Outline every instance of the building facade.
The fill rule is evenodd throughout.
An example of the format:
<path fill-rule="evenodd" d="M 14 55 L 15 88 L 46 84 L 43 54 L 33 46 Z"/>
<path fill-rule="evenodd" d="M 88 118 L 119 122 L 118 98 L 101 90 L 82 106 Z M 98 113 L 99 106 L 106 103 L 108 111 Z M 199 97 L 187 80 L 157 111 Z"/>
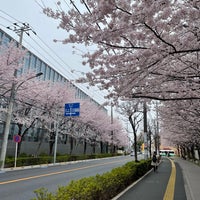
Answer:
<path fill-rule="evenodd" d="M 19 73 L 23 73 L 29 70 L 33 70 L 37 73 L 42 72 L 43 76 L 42 75 L 43 80 L 49 80 L 53 82 L 69 82 L 69 80 L 64 76 L 33 53 L 27 49 L 28 52 L 21 72 Z M 21 147 L 21 153 L 32 154 L 49 153 L 49 143 L 48 138 L 44 137 L 46 129 L 45 131 L 40 128 L 31 128 L 23 139 L 23 144 Z M 78 139 L 79 140 L 72 138 L 70 135 L 66 134 L 59 138 L 58 143 L 58 148 L 57 152 L 62 154 L 69 153 L 76 154 L 80 154 L 84 152 L 85 145 L 83 141 Z M 14 156 L 15 148 L 15 143 L 13 140 L 13 136 L 18 132 L 18 128 L 16 124 L 12 123 L 11 125 L 8 140 L 9 138 L 7 149 L 7 155 Z M 99 103 L 92 98 L 79 88 L 77 86 L 73 85 L 76 92 L 76 98 L 83 99 L 87 99 L 99 106 Z M 6 44 L 12 41 L 18 42 L 16 41 L 4 31 L 0 29 L 0 45 Z M 1 120 L 0 123 L 0 148 L 1 150 L 2 143 L 5 124 L 5 121 Z M 92 145 L 88 144 L 87 149 L 85 153 L 90 154 L 94 151 Z M 102 153 L 102 144 L 98 144 L 96 149 L 96 153 Z M 104 151 L 107 151 L 107 146 L 103 147 Z M 106 113 L 108 111 L 104 108 L 103 108 Z"/>

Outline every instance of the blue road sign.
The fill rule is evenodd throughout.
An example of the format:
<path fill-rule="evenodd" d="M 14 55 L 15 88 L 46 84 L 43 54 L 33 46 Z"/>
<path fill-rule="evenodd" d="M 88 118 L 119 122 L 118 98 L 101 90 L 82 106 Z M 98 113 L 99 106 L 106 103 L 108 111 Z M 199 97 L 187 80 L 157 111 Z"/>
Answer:
<path fill-rule="evenodd" d="M 74 116 L 79 116 L 80 114 L 80 103 L 69 103 L 65 104 L 65 111 L 64 116 L 71 116 L 69 117 Z"/>

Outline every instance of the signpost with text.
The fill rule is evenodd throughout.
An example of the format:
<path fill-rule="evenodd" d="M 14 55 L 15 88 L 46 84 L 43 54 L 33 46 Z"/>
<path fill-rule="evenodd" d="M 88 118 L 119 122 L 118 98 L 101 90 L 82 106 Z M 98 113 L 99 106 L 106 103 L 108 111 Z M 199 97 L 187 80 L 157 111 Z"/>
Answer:
<path fill-rule="evenodd" d="M 64 116 L 67 117 L 73 117 L 80 116 L 80 103 L 66 103 L 65 105 Z M 58 133 L 59 121 L 57 121 L 55 126 L 56 126 L 55 144 L 54 153 L 54 165 L 56 162 L 56 157 L 57 149 L 57 145 Z"/>
<path fill-rule="evenodd" d="M 76 117 L 80 116 L 80 103 L 66 103 L 65 106 L 65 111 L 64 116 L 67 117 Z M 58 134 L 58 128 L 59 124 L 58 123 L 60 122 L 57 122 L 56 134 L 55 139 L 54 157 L 54 165 L 56 162 L 56 154 L 57 150 Z"/>
<path fill-rule="evenodd" d="M 79 116 L 80 116 L 80 103 L 69 103 L 65 104 L 65 111 L 64 116 L 68 117 Z"/>

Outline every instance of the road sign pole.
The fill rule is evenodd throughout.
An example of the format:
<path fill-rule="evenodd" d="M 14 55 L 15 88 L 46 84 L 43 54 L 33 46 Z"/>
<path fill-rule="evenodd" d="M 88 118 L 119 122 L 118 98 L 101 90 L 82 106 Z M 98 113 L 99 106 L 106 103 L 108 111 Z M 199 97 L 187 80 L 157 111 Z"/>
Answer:
<path fill-rule="evenodd" d="M 18 146 L 18 142 L 16 142 L 15 151 L 15 157 L 14 168 L 16 168 L 17 158 L 17 154 Z"/>
<path fill-rule="evenodd" d="M 56 161 L 57 147 L 58 139 L 58 132 L 59 122 L 58 121 L 54 121 L 56 129 L 55 141 L 54 152 L 54 162 L 53 162 L 55 165 Z"/>
<path fill-rule="evenodd" d="M 15 157 L 14 168 L 16 168 L 17 158 L 18 147 L 18 143 L 21 142 L 21 136 L 19 135 L 14 135 L 13 139 L 16 144 L 15 149 Z"/>

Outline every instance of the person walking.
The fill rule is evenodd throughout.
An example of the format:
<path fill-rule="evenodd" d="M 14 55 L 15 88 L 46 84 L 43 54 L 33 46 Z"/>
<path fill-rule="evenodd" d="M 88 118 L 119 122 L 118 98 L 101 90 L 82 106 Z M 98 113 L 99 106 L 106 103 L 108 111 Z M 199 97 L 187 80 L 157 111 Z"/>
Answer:
<path fill-rule="evenodd" d="M 158 159 L 156 153 L 157 152 L 154 152 L 152 158 L 151 164 L 153 167 L 155 173 L 158 167 Z"/>

